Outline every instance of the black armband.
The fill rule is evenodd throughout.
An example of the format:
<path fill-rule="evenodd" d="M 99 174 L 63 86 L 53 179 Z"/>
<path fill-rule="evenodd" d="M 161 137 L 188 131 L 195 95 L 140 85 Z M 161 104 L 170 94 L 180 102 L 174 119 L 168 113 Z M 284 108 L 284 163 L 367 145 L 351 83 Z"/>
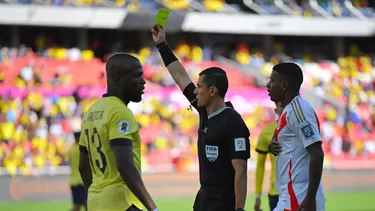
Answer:
<path fill-rule="evenodd" d="M 178 60 L 176 56 L 174 54 L 172 50 L 169 45 L 168 45 L 166 41 L 164 41 L 162 42 L 157 44 L 156 46 L 158 49 L 164 63 L 166 67 L 175 61 L 177 61 Z"/>

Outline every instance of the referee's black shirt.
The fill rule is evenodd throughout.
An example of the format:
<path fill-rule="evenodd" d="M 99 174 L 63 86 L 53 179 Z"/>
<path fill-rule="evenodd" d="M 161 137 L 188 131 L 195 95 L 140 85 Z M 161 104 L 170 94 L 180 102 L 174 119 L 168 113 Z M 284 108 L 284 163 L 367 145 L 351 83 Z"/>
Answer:
<path fill-rule="evenodd" d="M 196 95 L 194 94 L 195 86 L 192 82 L 185 89 L 183 93 L 199 113 L 200 119 L 198 134 L 198 149 L 199 165 L 201 192 L 203 188 L 204 194 L 221 197 L 234 195 L 234 184 L 235 172 L 231 162 L 234 159 L 242 159 L 246 160 L 250 158 L 250 145 L 249 138 L 250 134 L 248 129 L 241 116 L 234 110 L 232 105 L 230 102 L 226 102 L 227 106 L 209 115 L 204 108 L 197 108 Z"/>

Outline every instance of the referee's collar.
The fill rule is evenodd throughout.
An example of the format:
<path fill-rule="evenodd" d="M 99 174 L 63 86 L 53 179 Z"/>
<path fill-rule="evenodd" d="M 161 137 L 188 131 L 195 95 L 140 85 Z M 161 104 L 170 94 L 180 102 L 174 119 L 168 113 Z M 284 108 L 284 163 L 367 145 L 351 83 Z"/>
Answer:
<path fill-rule="evenodd" d="M 208 119 L 209 119 L 219 114 L 226 109 L 230 108 L 233 109 L 233 106 L 231 102 L 229 101 L 224 103 L 226 104 L 226 106 L 208 115 Z"/>

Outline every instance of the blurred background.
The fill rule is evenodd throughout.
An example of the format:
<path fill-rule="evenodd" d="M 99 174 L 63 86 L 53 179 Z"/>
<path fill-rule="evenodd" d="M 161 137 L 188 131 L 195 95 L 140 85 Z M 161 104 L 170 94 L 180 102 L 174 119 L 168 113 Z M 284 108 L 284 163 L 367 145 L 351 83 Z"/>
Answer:
<path fill-rule="evenodd" d="M 196 112 L 188 110 L 189 103 L 184 97 L 164 67 L 161 59 L 152 42 L 150 30 L 159 8 L 167 8 L 172 11 L 166 26 L 168 41 L 195 82 L 200 71 L 210 66 L 219 66 L 227 71 L 230 89 L 226 99 L 232 101 L 236 110 L 240 112 L 251 132 L 252 156 L 249 163 L 249 197 L 247 210 L 253 210 L 254 172 L 257 154 L 254 150 L 260 130 L 271 121 L 275 121 L 274 104 L 270 101 L 265 87 L 274 64 L 285 61 L 294 61 L 302 67 L 305 79 L 301 93 L 315 108 L 320 120 L 325 153 L 325 167 L 323 181 L 327 195 L 327 210 L 338 211 L 374 211 L 375 185 L 375 27 L 375 1 L 365 0 L 18 0 L 0 0 L 0 211 L 39 210 L 68 210 L 70 206 L 69 167 L 66 155 L 74 139 L 72 133 L 79 130 L 81 116 L 106 90 L 104 68 L 109 55 L 114 52 L 130 52 L 142 61 L 147 81 L 146 92 L 141 103 L 129 104 L 139 124 L 142 140 L 142 164 L 146 183 L 162 210 L 191 210 L 194 195 L 199 187 L 197 174 L 198 166 L 196 143 L 198 117 Z M 266 196 L 268 184 L 266 179 L 264 191 Z M 262 204 L 267 205 L 266 198 Z"/>

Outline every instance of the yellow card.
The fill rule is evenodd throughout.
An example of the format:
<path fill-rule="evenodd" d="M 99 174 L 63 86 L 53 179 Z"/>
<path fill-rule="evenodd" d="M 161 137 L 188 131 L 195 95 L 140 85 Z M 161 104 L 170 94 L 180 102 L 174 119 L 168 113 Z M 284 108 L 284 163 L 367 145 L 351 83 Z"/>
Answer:
<path fill-rule="evenodd" d="M 155 20 L 155 24 L 160 24 L 158 25 L 164 26 L 166 23 L 167 22 L 170 11 L 168 9 L 162 8 L 160 9 L 159 10 Z"/>

